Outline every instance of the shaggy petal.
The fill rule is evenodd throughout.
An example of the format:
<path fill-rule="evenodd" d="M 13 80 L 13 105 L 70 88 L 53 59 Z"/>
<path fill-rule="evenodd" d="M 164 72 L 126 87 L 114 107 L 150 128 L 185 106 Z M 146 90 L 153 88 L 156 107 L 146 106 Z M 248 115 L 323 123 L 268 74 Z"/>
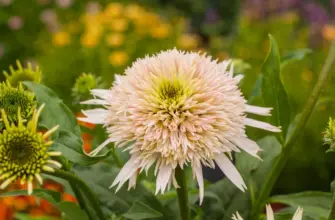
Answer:
<path fill-rule="evenodd" d="M 244 181 L 232 162 L 228 159 L 228 157 L 223 154 L 222 154 L 215 156 L 215 160 L 217 164 L 222 171 L 226 176 L 229 179 L 242 191 L 244 192 L 247 187 L 246 186 L 244 182 Z"/>
<path fill-rule="evenodd" d="M 245 119 L 245 123 L 248 127 L 249 126 L 262 129 L 265 130 L 267 130 L 273 132 L 281 132 L 281 128 L 280 127 L 276 127 L 268 123 L 263 122 L 248 118 Z"/>

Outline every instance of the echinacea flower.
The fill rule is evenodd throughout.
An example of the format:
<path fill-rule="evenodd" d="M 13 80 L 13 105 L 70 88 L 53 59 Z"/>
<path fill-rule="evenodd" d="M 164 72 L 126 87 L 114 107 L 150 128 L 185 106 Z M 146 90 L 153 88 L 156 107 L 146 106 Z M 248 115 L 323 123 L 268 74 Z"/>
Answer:
<path fill-rule="evenodd" d="M 328 151 L 335 151 L 335 120 L 331 118 L 329 118 L 328 125 L 325 131 L 324 130 L 324 134 L 323 141 L 324 139 L 324 144 L 329 145 L 329 147 L 330 147 Z"/>
<path fill-rule="evenodd" d="M 106 108 L 98 108 L 82 112 L 88 117 L 80 120 L 96 124 L 104 124 L 110 137 L 90 154 L 95 155 L 109 143 L 114 142 L 116 147 L 124 148 L 130 152 L 131 156 L 114 181 L 112 186 L 118 185 L 117 190 L 129 179 L 129 188 L 136 186 L 137 170 L 146 171 L 155 163 L 156 187 L 156 192 L 164 193 L 173 183 L 174 187 L 179 187 L 175 177 L 175 169 L 179 166 L 182 170 L 186 164 L 191 167 L 199 185 L 201 202 L 203 198 L 204 188 L 202 165 L 214 168 L 215 162 L 225 174 L 240 190 L 244 191 L 246 186 L 241 176 L 229 158 L 232 152 L 240 152 L 240 148 L 255 157 L 260 149 L 256 142 L 249 140 L 245 133 L 245 125 L 275 132 L 280 132 L 280 128 L 247 117 L 246 113 L 266 116 L 270 115 L 271 108 L 258 107 L 247 104 L 238 87 L 240 76 L 233 77 L 233 68 L 228 69 L 230 61 L 218 63 L 207 56 L 196 53 L 186 53 L 175 49 L 162 52 L 154 56 L 138 60 L 129 68 L 125 72 L 125 76 L 116 76 L 116 81 L 110 90 L 95 89 L 91 92 L 96 98 L 83 103 L 90 104 L 102 105 Z"/>
<path fill-rule="evenodd" d="M 49 158 L 53 156 L 59 156 L 61 152 L 52 151 L 48 151 L 49 146 L 51 146 L 53 142 L 47 140 L 58 127 L 57 125 L 43 134 L 37 131 L 37 125 L 39 116 L 44 106 L 43 104 L 38 110 L 34 110 L 32 118 L 25 126 L 21 116 L 20 107 L 17 113 L 18 124 L 10 123 L 4 110 L 2 108 L 1 113 L 2 119 L 5 125 L 5 129 L 0 135 L 0 180 L 3 181 L 0 186 L 0 189 L 4 189 L 11 183 L 19 179 L 23 185 L 27 181 L 28 189 L 28 194 L 31 194 L 33 190 L 33 179 L 36 178 L 42 185 L 42 178 L 40 174 L 43 170 L 53 172 L 54 168 L 52 167 L 60 168 L 62 164 Z"/>
<path fill-rule="evenodd" d="M 266 212 L 267 220 L 274 220 L 274 215 L 273 211 L 271 207 L 271 205 L 266 205 Z M 295 213 L 292 219 L 293 220 L 302 220 L 303 211 L 302 207 L 301 209 L 299 206 Z M 243 219 L 237 211 L 236 214 L 233 214 L 232 219 L 233 220 L 243 220 Z"/>
<path fill-rule="evenodd" d="M 24 68 L 19 60 L 16 61 L 17 67 L 17 69 L 14 69 L 13 66 L 10 66 L 9 69 L 10 70 L 9 73 L 6 71 L 3 72 L 4 75 L 7 81 L 13 86 L 18 86 L 20 82 L 27 81 L 31 81 L 35 82 L 40 83 L 42 77 L 42 73 L 38 65 L 34 69 L 29 61 L 27 64 L 27 66 L 28 67 Z"/>
<path fill-rule="evenodd" d="M 20 107 L 21 110 L 21 117 L 24 121 L 30 118 L 37 104 L 34 93 L 27 91 L 25 91 L 21 83 L 18 84 L 20 85 L 16 88 L 11 86 L 8 80 L 5 84 L 4 81 L 0 86 L 0 109 L 4 109 L 5 113 L 6 111 L 7 118 L 11 124 L 12 123 L 17 124 L 18 120 L 17 115 L 18 117 L 17 112 Z M 0 124 L 3 126 L 3 125 L 2 121 Z"/>

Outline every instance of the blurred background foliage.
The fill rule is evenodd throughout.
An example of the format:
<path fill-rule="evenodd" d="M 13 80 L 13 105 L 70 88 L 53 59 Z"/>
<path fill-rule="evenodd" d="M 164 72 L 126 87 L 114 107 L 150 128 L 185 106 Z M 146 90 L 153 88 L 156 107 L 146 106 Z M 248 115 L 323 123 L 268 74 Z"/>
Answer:
<path fill-rule="evenodd" d="M 33 0 L 29 1 L 9 0 L 0 0 L 0 69 L 7 71 L 9 75 L 18 70 L 16 60 L 20 60 L 24 67 L 31 63 L 30 70 L 38 66 L 43 72 L 41 81 L 55 91 L 75 113 L 79 114 L 79 102 L 90 97 L 89 89 L 110 87 L 114 79 L 114 74 L 121 74 L 135 59 L 167 49 L 176 47 L 190 51 L 206 52 L 219 60 L 232 58 L 235 65 L 235 72 L 244 74 L 242 90 L 251 103 L 262 105 L 261 94 L 257 94 L 258 77 L 261 66 L 268 49 L 268 33 L 272 34 L 277 40 L 283 61 L 281 77 L 290 100 L 292 115 L 298 115 L 316 81 L 331 41 L 335 38 L 335 0 L 232 0 L 228 1 L 206 0 L 125 0 L 113 1 L 103 0 L 99 1 L 77 0 Z M 335 117 L 335 78 L 333 77 L 319 101 L 306 130 L 276 186 L 275 193 L 288 193 L 306 190 L 319 190 L 328 191 L 335 172 L 335 157 L 333 153 L 325 154 L 327 147 L 322 144 L 322 133 L 329 117 Z M 83 131 L 84 147 L 89 150 L 102 140 L 101 128 L 90 129 L 90 125 L 84 125 Z M 1 203 L 15 204 L 8 206 L 15 210 L 31 213 L 30 207 L 36 207 L 28 201 L 19 207 L 19 201 L 11 202 L 5 200 Z M 256 138 L 264 136 L 264 132 L 250 130 L 248 133 Z M 290 56 L 297 58 L 294 62 L 283 62 Z M 215 179 L 215 174 L 208 173 L 209 179 Z M 5 73 L 0 79 L 5 79 Z"/>

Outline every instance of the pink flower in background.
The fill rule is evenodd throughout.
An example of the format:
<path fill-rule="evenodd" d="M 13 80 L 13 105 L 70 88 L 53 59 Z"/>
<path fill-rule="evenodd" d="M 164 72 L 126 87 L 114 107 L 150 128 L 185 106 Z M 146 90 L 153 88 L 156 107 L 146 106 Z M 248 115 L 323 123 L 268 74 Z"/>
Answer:
<path fill-rule="evenodd" d="M 11 4 L 12 4 L 13 0 L 0 0 L 0 6 L 7 6 Z"/>
<path fill-rule="evenodd" d="M 86 10 L 87 13 L 90 14 L 98 14 L 101 10 L 101 5 L 97 2 L 92 2 L 94 1 L 87 3 Z"/>
<path fill-rule="evenodd" d="M 24 23 L 23 24 L 23 19 L 19 16 L 13 16 L 9 18 L 8 23 L 9 28 L 13 30 L 17 30 L 21 29 Z"/>
<path fill-rule="evenodd" d="M 73 1 L 71 0 L 56 0 L 56 4 L 61 8 L 68 8 L 72 5 Z"/>

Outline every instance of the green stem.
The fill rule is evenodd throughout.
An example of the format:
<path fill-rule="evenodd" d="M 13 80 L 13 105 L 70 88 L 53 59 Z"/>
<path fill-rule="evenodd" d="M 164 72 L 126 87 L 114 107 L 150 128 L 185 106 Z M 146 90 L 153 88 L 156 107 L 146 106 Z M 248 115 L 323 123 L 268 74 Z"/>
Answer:
<path fill-rule="evenodd" d="M 62 170 L 55 170 L 55 172 L 52 172 L 44 171 L 44 173 L 50 175 L 65 179 L 66 180 L 76 185 L 83 190 L 81 191 L 84 192 L 88 200 L 91 202 L 92 206 L 92 207 L 95 211 L 98 217 L 98 219 L 103 220 L 105 220 L 105 218 L 100 206 L 99 202 L 96 196 L 93 192 L 84 181 L 79 178 L 73 174 Z"/>
<path fill-rule="evenodd" d="M 183 170 L 179 167 L 177 167 L 176 172 L 176 179 L 180 187 L 176 189 L 178 197 L 180 212 L 181 220 L 190 220 L 190 211 L 188 199 L 187 181 L 186 178 L 185 171 Z"/>
<path fill-rule="evenodd" d="M 69 182 L 70 185 L 74 194 L 75 195 L 80 207 L 81 207 L 81 209 L 85 211 L 89 217 L 90 220 L 95 220 L 94 215 L 91 214 L 88 204 L 86 202 L 84 197 L 80 191 L 77 187 L 77 185 L 72 182 Z"/>
<path fill-rule="evenodd" d="M 329 212 L 328 220 L 334 220 L 335 218 L 335 195 L 334 193 L 332 204 L 330 214 Z"/>
<path fill-rule="evenodd" d="M 251 219 L 259 220 L 259 214 L 261 211 L 269 196 L 276 181 L 287 162 L 292 151 L 294 145 L 298 139 L 303 133 L 303 131 L 306 126 L 308 120 L 312 113 L 318 99 L 320 95 L 331 75 L 331 69 L 334 63 L 335 57 L 335 42 L 333 42 L 329 51 L 328 56 L 319 76 L 318 80 L 309 98 L 306 103 L 295 127 L 293 131 L 284 144 L 280 155 L 275 161 L 272 169 L 269 174 L 266 178 L 264 182 L 263 186 L 260 192 L 259 197 L 252 209 L 251 215 Z"/>

